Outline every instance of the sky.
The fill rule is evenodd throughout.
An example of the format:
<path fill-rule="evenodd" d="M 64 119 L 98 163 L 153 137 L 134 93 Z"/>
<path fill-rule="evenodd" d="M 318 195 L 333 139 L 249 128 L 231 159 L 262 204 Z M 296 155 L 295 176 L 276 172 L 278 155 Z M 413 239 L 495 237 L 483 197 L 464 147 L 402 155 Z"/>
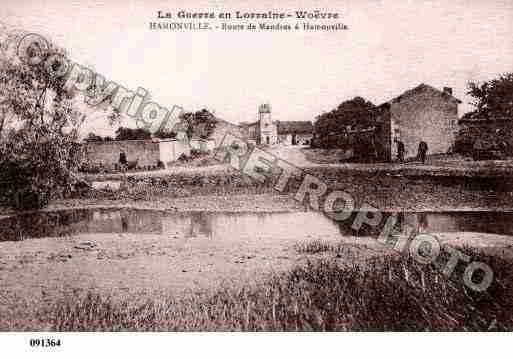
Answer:
<path fill-rule="evenodd" d="M 70 59 L 93 69 L 107 78 L 134 91 L 139 87 L 147 89 L 154 101 L 171 109 L 175 104 L 191 111 L 207 108 L 223 119 L 236 123 L 256 120 L 258 104 L 270 102 L 274 120 L 314 120 L 316 116 L 355 96 L 361 96 L 378 105 L 424 82 L 437 88 L 452 87 L 455 96 L 462 100 L 460 115 L 472 109 L 466 90 L 467 81 L 484 81 L 513 70 L 513 2 L 509 0 L 457 0 L 445 1 L 399 0 L 275 1 L 263 0 L 256 2 L 228 0 L 221 1 L 137 0 L 84 1 L 70 0 L 1 0 L 0 19 L 5 24 L 39 34 L 50 39 L 68 50 Z M 255 12 L 273 10 L 291 11 L 316 9 L 339 13 L 349 30 L 333 32 L 229 32 L 217 30 L 200 32 L 151 31 L 148 24 L 156 19 L 157 11 L 244 11 Z M 104 134 L 112 131 L 104 117 L 89 118 L 88 126 Z"/>

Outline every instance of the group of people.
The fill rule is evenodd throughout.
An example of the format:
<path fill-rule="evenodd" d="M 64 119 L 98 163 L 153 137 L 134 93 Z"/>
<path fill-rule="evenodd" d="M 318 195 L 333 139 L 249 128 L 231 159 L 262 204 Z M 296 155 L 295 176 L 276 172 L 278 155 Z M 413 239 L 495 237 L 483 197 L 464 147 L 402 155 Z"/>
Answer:
<path fill-rule="evenodd" d="M 424 164 L 425 164 L 427 152 L 428 152 L 428 146 L 426 142 L 424 141 L 419 142 L 417 158 Z M 406 152 L 404 143 L 401 141 L 396 139 L 395 141 L 397 146 L 397 154 L 399 162 L 402 163 L 404 162 L 405 154 Z"/>

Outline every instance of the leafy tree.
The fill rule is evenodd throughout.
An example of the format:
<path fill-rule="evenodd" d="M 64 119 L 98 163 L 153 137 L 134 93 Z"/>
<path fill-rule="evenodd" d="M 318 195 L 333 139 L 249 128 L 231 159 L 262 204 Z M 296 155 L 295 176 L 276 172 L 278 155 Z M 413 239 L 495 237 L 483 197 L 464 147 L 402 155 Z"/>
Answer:
<path fill-rule="evenodd" d="M 160 129 L 154 133 L 154 137 L 162 139 L 176 138 L 177 133 L 171 130 L 164 129 Z"/>
<path fill-rule="evenodd" d="M 110 126 L 114 126 L 115 124 L 119 124 L 121 119 L 121 114 L 119 109 L 117 108 L 112 108 L 110 113 L 107 118 L 108 118 Z M 109 97 L 109 103 L 110 105 L 112 101 Z"/>
<path fill-rule="evenodd" d="M 468 83 L 468 93 L 474 100 L 470 103 L 476 107 L 476 110 L 466 116 L 490 118 L 499 117 L 513 117 L 513 73 L 509 73 L 500 76 L 499 78 L 481 83 L 473 82 Z"/>
<path fill-rule="evenodd" d="M 50 43 L 50 51 L 42 51 L 35 46 L 28 49 L 29 53 L 38 52 L 42 61 L 38 64 L 30 64 L 13 55 L 24 33 L 1 34 L 10 40 L 2 43 L 0 54 L 0 133 L 2 140 L 0 147 L 0 200 L 6 204 L 24 208 L 40 207 L 46 204 L 50 197 L 66 195 L 76 181 L 75 173 L 82 160 L 81 151 L 78 142 L 78 130 L 84 119 L 73 107 L 74 94 L 67 91 L 64 86 L 65 78 L 58 75 L 65 63 L 65 51 Z"/>
<path fill-rule="evenodd" d="M 333 135 L 340 135 L 346 132 L 348 127 L 365 127 L 372 123 L 372 110 L 376 107 L 370 102 L 361 97 L 355 97 L 353 99 L 343 102 L 336 108 L 329 112 L 327 112 L 317 116 L 315 124 L 315 131 L 316 137 L 320 142 L 322 147 L 329 146 L 328 136 Z"/>
<path fill-rule="evenodd" d="M 125 140 L 145 140 L 150 139 L 152 138 L 151 134 L 148 130 L 140 128 L 134 129 L 129 128 L 125 127 L 119 127 L 116 131 L 116 135 L 115 139 L 120 141 Z"/>
<path fill-rule="evenodd" d="M 201 110 L 193 113 L 194 112 L 183 113 L 181 117 L 181 121 L 184 125 L 187 136 L 190 139 L 195 135 L 202 138 L 207 138 L 211 135 L 214 130 L 217 123 L 217 119 L 215 117 L 211 112 L 206 109 Z"/>

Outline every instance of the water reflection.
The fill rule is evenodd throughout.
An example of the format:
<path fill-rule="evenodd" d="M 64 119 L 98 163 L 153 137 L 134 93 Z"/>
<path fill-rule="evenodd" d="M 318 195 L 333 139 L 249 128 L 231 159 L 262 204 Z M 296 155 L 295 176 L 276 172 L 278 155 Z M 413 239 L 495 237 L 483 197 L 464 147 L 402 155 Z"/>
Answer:
<path fill-rule="evenodd" d="M 394 228 L 394 232 L 400 234 L 408 234 L 411 227 L 420 233 L 432 233 L 469 232 L 513 235 L 513 212 L 490 212 L 480 211 L 478 212 L 387 212 L 372 214 L 373 213 L 366 214 L 370 217 L 377 215 L 382 217 L 379 226 L 374 226 L 364 225 L 357 230 L 353 228 L 353 222 L 360 212 L 353 212 L 347 221 L 339 222 L 340 233 L 344 236 L 378 236 L 384 227 L 390 216 L 396 216 L 396 224 Z"/>
<path fill-rule="evenodd" d="M 394 229 L 395 233 L 406 233 L 411 226 L 421 232 L 477 232 L 513 235 L 513 212 L 420 212 L 377 213 L 382 217 L 380 225 L 374 227 L 364 224 L 358 231 L 352 227 L 358 212 L 351 213 L 347 220 L 340 222 L 334 221 L 321 213 L 313 212 L 279 213 L 215 213 L 207 212 L 173 213 L 151 210 L 115 209 L 81 209 L 72 210 L 24 214 L 0 220 L 0 241 L 20 240 L 27 238 L 57 237 L 87 233 L 149 233 L 169 235 L 170 238 L 203 238 L 226 241 L 257 240 L 261 238 L 275 239 L 296 237 L 335 238 L 342 236 L 378 236 L 390 215 L 397 216 L 397 223 Z"/>

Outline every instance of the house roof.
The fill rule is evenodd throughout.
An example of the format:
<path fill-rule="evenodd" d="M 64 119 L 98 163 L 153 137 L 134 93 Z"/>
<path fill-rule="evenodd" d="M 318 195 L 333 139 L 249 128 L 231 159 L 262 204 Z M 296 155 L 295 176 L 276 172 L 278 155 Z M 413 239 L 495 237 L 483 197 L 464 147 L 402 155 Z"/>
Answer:
<path fill-rule="evenodd" d="M 412 89 L 406 91 L 402 94 L 386 102 L 390 104 L 399 102 L 403 99 L 410 97 L 422 92 L 427 91 L 433 91 L 438 93 L 443 96 L 447 96 L 447 99 L 451 99 L 458 102 L 458 103 L 462 103 L 462 101 L 453 96 L 435 88 L 429 85 L 423 83 L 418 86 Z"/>
<path fill-rule="evenodd" d="M 313 127 L 312 122 L 308 121 L 278 121 L 277 128 L 278 134 L 293 134 L 291 133 L 300 134 L 309 134 L 313 133 Z"/>
<path fill-rule="evenodd" d="M 250 127 L 258 125 L 259 122 L 257 121 L 255 122 L 244 122 L 240 123 L 240 126 L 243 127 Z"/>

